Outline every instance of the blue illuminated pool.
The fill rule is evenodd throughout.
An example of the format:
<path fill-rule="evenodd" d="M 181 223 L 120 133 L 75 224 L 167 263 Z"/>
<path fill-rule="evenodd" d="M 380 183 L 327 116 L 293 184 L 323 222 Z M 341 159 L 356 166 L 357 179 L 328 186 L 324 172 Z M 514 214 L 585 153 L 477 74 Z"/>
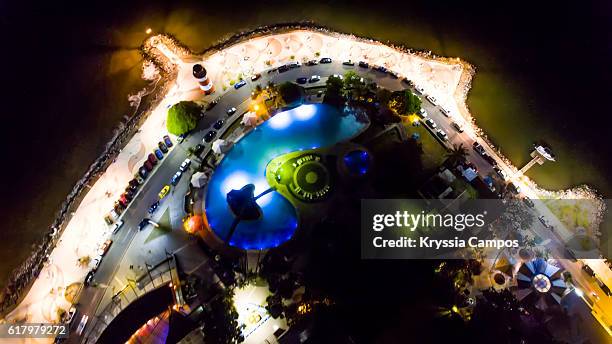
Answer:
<path fill-rule="evenodd" d="M 239 189 L 248 184 L 255 184 L 255 196 L 269 188 L 265 177 L 265 170 L 269 161 L 280 155 L 295 151 L 329 146 L 352 137 L 363 129 L 365 125 L 357 121 L 353 115 L 342 116 L 335 108 L 320 104 L 307 104 L 278 114 L 262 124 L 241 139 L 224 158 L 215 170 L 208 184 L 205 205 L 208 223 L 219 238 L 226 239 L 235 217 L 226 202 L 226 194 L 233 189 Z M 264 214 L 259 220 L 243 221 L 238 224 L 229 244 L 244 249 L 262 249 L 275 247 L 291 238 L 298 224 L 296 211 L 290 202 L 277 192 L 273 191 L 256 200 Z"/>

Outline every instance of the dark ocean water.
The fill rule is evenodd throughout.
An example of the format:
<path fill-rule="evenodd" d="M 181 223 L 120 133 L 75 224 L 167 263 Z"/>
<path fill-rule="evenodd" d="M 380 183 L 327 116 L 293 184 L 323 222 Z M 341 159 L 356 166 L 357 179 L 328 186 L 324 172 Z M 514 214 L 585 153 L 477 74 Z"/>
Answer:
<path fill-rule="evenodd" d="M 170 32 L 196 51 L 202 50 L 225 35 L 264 24 L 302 20 L 312 20 L 339 30 L 402 43 L 410 47 L 431 50 L 440 55 L 460 56 L 476 65 L 478 70 L 469 99 L 469 105 L 479 124 L 517 165 L 527 162 L 530 145 L 536 140 L 548 141 L 557 154 L 560 162 L 535 168 L 529 174 L 542 186 L 557 189 L 583 183 L 593 185 L 608 197 L 612 194 L 609 178 L 612 167 L 610 137 L 611 111 L 606 102 L 611 97 L 612 67 L 612 5 L 608 2 L 549 2 L 517 1 L 500 4 L 494 2 L 406 1 L 333 1 L 325 3 L 312 1 L 254 1 L 242 4 L 236 1 L 211 4 L 207 1 L 165 3 L 152 1 L 117 5 L 108 2 L 61 5 L 57 2 L 39 5 L 20 2 L 0 2 L 1 81 L 2 147 L 2 184 L 0 237 L 4 244 L 0 253 L 0 280 L 27 255 L 30 247 L 48 227 L 65 196 L 103 149 L 117 125 L 130 110 L 127 97 L 146 85 L 140 78 L 141 59 L 138 50 L 148 26 L 157 32 Z"/>

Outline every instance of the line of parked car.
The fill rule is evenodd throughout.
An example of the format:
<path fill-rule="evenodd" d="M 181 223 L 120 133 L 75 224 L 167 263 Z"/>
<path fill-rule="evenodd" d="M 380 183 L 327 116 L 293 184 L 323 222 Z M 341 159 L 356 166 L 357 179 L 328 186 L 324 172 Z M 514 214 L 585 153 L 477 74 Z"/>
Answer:
<path fill-rule="evenodd" d="M 164 135 L 161 141 L 158 142 L 158 147 L 151 153 L 147 157 L 143 164 L 135 175 L 133 179 L 129 181 L 127 186 L 116 202 L 111 210 L 104 218 L 108 225 L 114 224 L 113 229 L 113 233 L 118 232 L 123 225 L 123 221 L 117 221 L 121 214 L 128 206 L 135 196 L 140 186 L 149 175 L 160 160 L 164 159 L 164 154 L 169 152 L 169 148 L 173 146 L 173 142 L 168 135 Z"/>

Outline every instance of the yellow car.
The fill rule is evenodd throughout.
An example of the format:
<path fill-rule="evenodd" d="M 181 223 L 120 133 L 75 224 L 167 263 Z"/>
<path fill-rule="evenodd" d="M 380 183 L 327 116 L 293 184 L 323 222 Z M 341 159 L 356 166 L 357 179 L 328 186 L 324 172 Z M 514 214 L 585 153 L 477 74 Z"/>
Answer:
<path fill-rule="evenodd" d="M 160 200 L 167 196 L 168 193 L 170 189 L 170 187 L 169 185 L 165 185 L 159 193 L 158 196 Z"/>

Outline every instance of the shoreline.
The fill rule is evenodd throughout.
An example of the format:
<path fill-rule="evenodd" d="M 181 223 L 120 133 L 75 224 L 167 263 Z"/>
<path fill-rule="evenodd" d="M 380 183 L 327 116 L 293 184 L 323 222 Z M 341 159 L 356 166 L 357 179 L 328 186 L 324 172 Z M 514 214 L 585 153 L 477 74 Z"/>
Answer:
<path fill-rule="evenodd" d="M 168 46 L 182 59 L 188 60 L 197 57 L 198 61 L 205 60 L 220 52 L 253 39 L 302 30 L 311 31 L 337 38 L 388 47 L 400 53 L 413 55 L 420 58 L 437 62 L 451 66 L 460 64 L 462 70 L 458 83 L 452 95 L 454 102 L 465 121 L 472 125 L 477 136 L 489 143 L 486 133 L 476 126 L 476 121 L 470 112 L 466 102 L 476 68 L 460 58 L 440 57 L 430 52 L 408 48 L 403 45 L 390 42 L 381 42 L 374 39 L 341 32 L 310 22 L 280 23 L 278 24 L 259 27 L 253 30 L 240 32 L 222 39 L 200 53 L 194 53 L 170 35 L 159 35 L 151 37 L 143 43 L 141 51 L 145 60 L 153 63 L 164 76 L 160 76 L 161 88 L 155 87 L 152 94 L 146 95 L 154 98 L 145 102 L 143 110 L 138 113 L 139 103 L 128 123 L 120 127 L 116 134 L 110 139 L 106 149 L 95 161 L 84 175 L 75 185 L 60 208 L 50 230 L 42 239 L 49 238 L 44 244 L 44 254 L 40 255 L 36 251 L 14 271 L 18 270 L 27 264 L 34 264 L 34 269 L 30 271 L 28 287 L 18 291 L 20 300 L 25 296 L 43 267 L 46 260 L 45 256 L 54 249 L 76 210 L 88 193 L 82 191 L 91 184 L 95 184 L 109 168 L 122 150 L 128 145 L 155 109 L 169 92 L 172 85 L 178 81 L 178 68 L 163 57 L 163 53 L 151 46 L 155 39 Z M 601 199 L 595 190 L 585 185 L 577 186 L 569 189 L 556 191 L 544 190 L 524 175 L 522 179 L 536 190 L 538 196 L 549 198 L 555 197 L 565 199 L 586 198 Z M 516 167 L 496 147 L 491 146 L 507 165 L 517 171 Z M 8 306 L 1 311 L 6 314 Z M 219 95 L 225 91 L 219 90 Z M 18 302 L 12 306 L 19 306 Z"/>

